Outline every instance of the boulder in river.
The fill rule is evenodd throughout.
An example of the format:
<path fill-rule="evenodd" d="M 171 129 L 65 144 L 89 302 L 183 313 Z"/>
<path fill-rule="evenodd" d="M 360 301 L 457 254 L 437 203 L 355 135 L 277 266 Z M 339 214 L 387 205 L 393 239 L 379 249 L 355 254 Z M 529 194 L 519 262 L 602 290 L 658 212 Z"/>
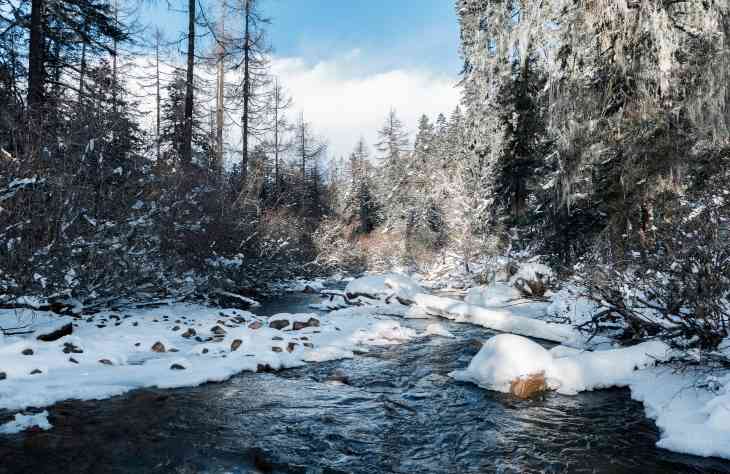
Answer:
<path fill-rule="evenodd" d="M 517 378 L 510 383 L 510 393 L 518 398 L 527 399 L 546 391 L 548 389 L 544 373 L 537 373 Z"/>
<path fill-rule="evenodd" d="M 315 318 L 311 318 L 307 321 L 295 321 L 293 324 L 293 329 L 296 330 L 300 330 L 309 327 L 319 327 L 321 322 L 317 319 Z"/>
<path fill-rule="evenodd" d="M 48 332 L 41 334 L 37 336 L 37 340 L 45 342 L 52 342 L 66 336 L 71 335 L 73 331 L 73 327 L 72 323 L 67 323 L 62 326 Z"/>
<path fill-rule="evenodd" d="M 151 351 L 158 353 L 162 353 L 166 352 L 166 348 L 165 348 L 164 344 L 158 341 L 151 347 Z"/>
<path fill-rule="evenodd" d="M 21 354 L 26 356 L 30 356 L 34 354 L 34 351 L 31 349 L 29 348 L 22 350 Z"/>
<path fill-rule="evenodd" d="M 291 323 L 287 320 L 282 319 L 278 320 L 274 320 L 269 323 L 269 327 L 279 330 L 281 330 L 289 326 L 290 324 Z"/>
<path fill-rule="evenodd" d="M 241 347 L 242 343 L 242 340 L 238 339 L 235 339 L 231 344 L 231 350 L 232 352 L 237 350 Z"/>

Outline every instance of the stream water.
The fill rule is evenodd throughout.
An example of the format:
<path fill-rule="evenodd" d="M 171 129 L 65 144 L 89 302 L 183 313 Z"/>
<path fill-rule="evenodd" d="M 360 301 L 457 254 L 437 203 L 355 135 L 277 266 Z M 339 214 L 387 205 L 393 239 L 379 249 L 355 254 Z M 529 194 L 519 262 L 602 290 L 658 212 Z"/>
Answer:
<path fill-rule="evenodd" d="M 659 435 L 653 423 L 645 418 L 641 404 L 631 401 L 627 390 L 602 390 L 571 397 L 549 394 L 537 400 L 524 401 L 450 380 L 446 374 L 466 365 L 490 332 L 480 328 L 441 321 L 457 338 L 422 338 L 403 345 L 376 349 L 348 360 L 313 365 L 277 373 L 242 374 L 227 382 L 180 390 L 141 390 L 111 400 L 61 403 L 49 409 L 53 430 L 0 437 L 0 473 L 252 473 L 361 473 L 579 472 L 602 473 L 730 472 L 730 462 L 675 454 L 654 447 Z M 261 315 L 282 312 L 312 312 L 306 306 L 318 298 L 305 295 L 292 295 L 260 308 Z M 337 368 L 347 374 L 348 384 L 329 381 Z M 404 322 L 421 331 L 429 321 L 415 321 Z"/>

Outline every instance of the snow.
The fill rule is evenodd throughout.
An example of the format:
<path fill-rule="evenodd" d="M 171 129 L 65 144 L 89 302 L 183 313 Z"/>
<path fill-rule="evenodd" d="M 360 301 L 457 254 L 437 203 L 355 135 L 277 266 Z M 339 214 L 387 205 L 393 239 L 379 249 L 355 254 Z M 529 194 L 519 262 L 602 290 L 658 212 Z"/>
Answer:
<path fill-rule="evenodd" d="M 427 326 L 425 331 L 423 335 L 426 336 L 436 336 L 450 338 L 454 338 L 455 336 L 445 328 L 441 325 L 437 323 L 432 323 Z"/>
<path fill-rule="evenodd" d="M 524 337 L 512 334 L 500 334 L 489 339 L 470 363 L 466 370 L 454 372 L 453 376 L 458 380 L 471 382 L 487 389 L 504 392 L 509 392 L 509 382 L 523 376 L 541 373 L 545 375 L 549 388 L 565 395 L 574 395 L 580 392 L 617 386 L 628 386 L 638 370 L 654 366 L 657 362 L 668 360 L 672 352 L 666 344 L 660 341 L 649 341 L 630 347 L 590 352 L 560 349 L 549 351 L 537 343 Z"/>
<path fill-rule="evenodd" d="M 480 351 L 476 355 L 464 371 L 456 371 L 451 374 L 455 380 L 473 383 L 483 388 L 509 394 L 511 382 L 519 377 L 541 373 L 546 373 L 552 364 L 552 355 L 544 348 L 535 342 L 523 337 L 510 334 L 501 334 L 487 340 Z"/>
<path fill-rule="evenodd" d="M 589 342 L 589 337 L 568 325 L 553 324 L 531 317 L 515 314 L 512 308 L 487 308 L 466 303 L 452 299 L 423 294 L 419 294 L 414 297 L 415 304 L 420 307 L 429 314 L 444 317 L 458 322 L 475 324 L 502 332 L 510 333 L 557 342 L 566 345 L 579 348 L 585 347 Z M 590 343 L 597 344 L 607 343 L 602 337 L 595 337 Z"/>
<path fill-rule="evenodd" d="M 519 279 L 523 279 L 529 281 L 545 280 L 553 277 L 554 275 L 552 269 L 546 265 L 535 262 L 525 262 L 520 265 L 516 274 L 511 279 L 512 284 Z"/>
<path fill-rule="evenodd" d="M 359 278 L 349 282 L 345 290 L 345 294 L 351 299 L 357 300 L 361 302 L 372 302 L 372 300 L 386 300 L 394 296 L 402 300 L 412 301 L 415 296 L 425 290 L 414 280 L 402 274 L 392 273 L 387 273 L 382 275 L 371 275 Z"/>
<path fill-rule="evenodd" d="M 43 430 L 49 430 L 53 427 L 48 420 L 49 413 L 46 411 L 35 415 L 16 414 L 14 420 L 3 425 L 0 425 L 0 435 L 5 434 L 13 434 L 21 432 L 31 428 L 37 428 Z"/>
<path fill-rule="evenodd" d="M 87 320 L 76 319 L 73 334 L 52 342 L 36 341 L 34 334 L 19 336 L 7 336 L 0 340 L 0 371 L 5 373 L 7 378 L 0 381 L 0 409 L 21 410 L 31 407 L 44 407 L 66 399 L 102 399 L 145 387 L 172 388 L 199 385 L 208 382 L 222 382 L 242 371 L 256 371 L 260 365 L 278 369 L 301 366 L 306 363 L 354 357 L 354 351 L 366 351 L 369 346 L 398 344 L 416 337 L 415 331 L 401 326 L 398 320 L 378 315 L 379 307 L 348 308 L 325 315 L 303 314 L 282 314 L 262 318 L 245 311 L 225 310 L 190 304 L 178 304 L 157 308 L 137 310 L 124 314 L 104 311 Z M 45 328 L 50 320 L 59 317 L 42 312 L 26 310 L 23 320 L 38 323 Z M 308 321 L 315 317 L 320 324 L 293 331 L 292 323 Z M 284 318 L 290 323 L 280 330 L 269 327 L 268 322 Z M 159 341 L 167 349 L 164 353 L 153 352 L 150 348 Z M 0 321 L 16 316 L 14 311 L 0 311 Z M 213 333 L 216 325 L 226 331 L 217 339 Z M 196 336 L 188 338 L 181 336 L 189 329 L 195 329 Z M 232 342 L 241 340 L 240 348 L 233 352 Z M 180 364 L 186 370 L 170 370 L 173 364 Z M 257 329 L 248 327 L 257 321 L 262 325 Z"/>

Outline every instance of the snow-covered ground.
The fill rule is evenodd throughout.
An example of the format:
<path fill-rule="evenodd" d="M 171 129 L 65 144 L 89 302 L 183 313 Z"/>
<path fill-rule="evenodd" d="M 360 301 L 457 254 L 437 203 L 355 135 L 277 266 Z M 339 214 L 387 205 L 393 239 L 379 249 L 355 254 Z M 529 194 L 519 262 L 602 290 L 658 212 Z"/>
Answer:
<path fill-rule="evenodd" d="M 65 399 L 101 399 L 144 387 L 173 388 L 223 381 L 240 372 L 296 367 L 306 363 L 353 357 L 353 350 L 366 351 L 368 346 L 397 344 L 415 337 L 415 332 L 389 317 L 379 316 L 377 307 L 349 308 L 323 316 L 314 314 L 278 314 L 265 319 L 241 310 L 223 310 L 196 305 L 179 304 L 128 313 L 104 312 L 80 320 L 28 310 L 0 312 L 0 321 L 8 322 L 5 326 L 30 326 L 34 333 L 0 338 L 0 409 L 21 410 L 31 407 L 44 407 Z M 35 337 L 69 322 L 74 325 L 73 333 L 52 342 L 41 342 Z"/>

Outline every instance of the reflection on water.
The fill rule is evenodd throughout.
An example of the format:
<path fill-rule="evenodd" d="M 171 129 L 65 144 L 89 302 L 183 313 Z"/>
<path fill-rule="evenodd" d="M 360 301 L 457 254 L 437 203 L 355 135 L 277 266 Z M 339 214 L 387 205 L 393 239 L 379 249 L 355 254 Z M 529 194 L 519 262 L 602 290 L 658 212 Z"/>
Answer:
<path fill-rule="evenodd" d="M 51 409 L 54 430 L 0 438 L 0 472 L 146 473 L 247 472 L 318 473 L 361 472 L 371 473 L 566 472 L 609 473 L 730 472 L 730 463 L 679 455 L 654 448 L 658 433 L 652 423 L 645 419 L 641 405 L 630 400 L 626 390 L 599 391 L 572 397 L 549 394 L 540 400 L 522 401 L 449 380 L 446 373 L 465 366 L 477 349 L 472 340 L 485 338 L 489 333 L 479 328 L 443 322 L 459 338 L 452 340 L 429 338 L 401 346 L 375 350 L 356 359 L 309 366 L 276 374 L 243 374 L 226 383 L 171 391 L 141 391 L 103 402 L 64 402 Z M 260 311 L 302 311 L 312 298 L 292 294 L 290 305 L 266 306 Z M 346 372 L 349 385 L 328 381 L 335 368 Z M 421 330 L 428 322 L 412 321 Z"/>

